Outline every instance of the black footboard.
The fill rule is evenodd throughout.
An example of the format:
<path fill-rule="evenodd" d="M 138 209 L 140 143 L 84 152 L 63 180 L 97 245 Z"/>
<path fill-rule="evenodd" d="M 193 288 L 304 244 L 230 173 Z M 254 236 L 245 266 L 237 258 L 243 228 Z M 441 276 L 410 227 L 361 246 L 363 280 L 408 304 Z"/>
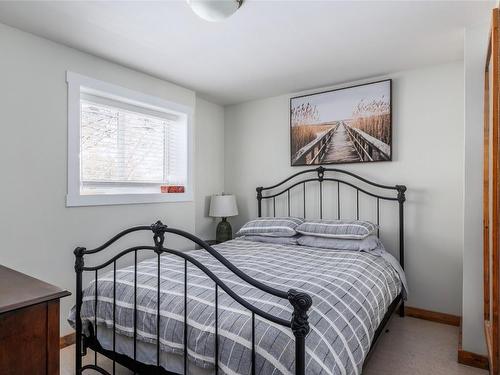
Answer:
<path fill-rule="evenodd" d="M 171 374 L 160 365 L 160 288 L 160 257 L 163 253 L 178 256 L 184 260 L 184 374 L 187 374 L 188 365 L 187 360 L 187 279 L 188 264 L 195 266 L 215 282 L 215 371 L 218 372 L 219 351 L 218 330 L 218 287 L 251 312 L 252 318 L 252 374 L 255 374 L 255 315 L 291 329 L 295 337 L 295 374 L 300 375 L 305 375 L 305 339 L 309 331 L 308 317 L 307 313 L 312 304 L 312 299 L 308 294 L 291 289 L 285 292 L 268 286 L 252 278 L 240 270 L 205 242 L 193 235 L 183 231 L 167 227 L 160 222 L 149 226 L 139 226 L 128 229 L 120 233 L 101 246 L 91 250 L 81 247 L 75 248 L 76 294 L 76 314 L 75 318 L 76 340 L 75 374 L 81 374 L 84 370 L 91 369 L 106 375 L 110 373 L 97 365 L 97 353 L 94 359 L 94 364 L 82 366 L 82 358 L 89 348 L 104 355 L 113 361 L 113 374 L 118 363 L 137 373 Z M 95 302 L 97 307 L 97 287 L 98 271 L 108 266 L 113 266 L 113 283 L 116 288 L 116 261 L 129 253 L 134 253 L 134 330 L 133 357 L 125 356 L 116 352 L 116 318 L 116 294 L 113 290 L 113 331 L 112 350 L 103 349 L 97 339 L 98 326 L 95 324 L 89 336 L 84 335 L 82 329 L 81 311 L 83 300 L 83 291 L 82 278 L 83 272 L 93 273 L 95 278 Z M 263 291 L 279 298 L 288 299 L 293 308 L 292 319 L 288 321 L 261 310 L 239 296 L 216 275 L 196 259 L 184 252 L 164 247 L 164 238 L 166 233 L 174 234 L 190 240 L 209 253 L 232 272 L 251 285 Z M 156 336 L 156 365 L 147 365 L 137 361 L 137 253 L 147 251 L 156 253 L 158 261 L 157 307 Z M 151 231 L 153 235 L 154 246 L 137 246 L 128 248 L 100 265 L 89 267 L 85 266 L 84 257 L 103 251 L 125 235 L 139 231 Z M 97 322 L 97 308 L 95 310 L 94 322 Z"/>

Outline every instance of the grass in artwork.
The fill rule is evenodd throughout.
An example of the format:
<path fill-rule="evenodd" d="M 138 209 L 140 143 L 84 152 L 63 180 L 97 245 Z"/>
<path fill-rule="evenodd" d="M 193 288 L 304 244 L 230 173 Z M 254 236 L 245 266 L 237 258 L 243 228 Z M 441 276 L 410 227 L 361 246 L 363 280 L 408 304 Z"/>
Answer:
<path fill-rule="evenodd" d="M 350 126 L 358 129 L 378 139 L 388 145 L 391 143 L 391 127 L 390 106 L 388 102 L 383 100 L 374 100 L 368 103 L 363 101 L 359 102 L 353 113 L 353 117 Z"/>
<path fill-rule="evenodd" d="M 306 145 L 317 138 L 317 134 L 322 133 L 330 129 L 334 125 L 328 124 L 330 125 L 299 125 L 293 126 L 291 130 L 292 144 L 292 155 L 295 155 L 296 152 Z"/>

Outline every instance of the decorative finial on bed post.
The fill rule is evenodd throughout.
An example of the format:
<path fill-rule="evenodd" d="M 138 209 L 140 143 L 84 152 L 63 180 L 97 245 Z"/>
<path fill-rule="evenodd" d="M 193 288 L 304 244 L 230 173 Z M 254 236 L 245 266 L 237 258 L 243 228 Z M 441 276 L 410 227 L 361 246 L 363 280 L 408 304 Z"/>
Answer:
<path fill-rule="evenodd" d="M 307 312 L 312 304 L 312 299 L 308 294 L 291 289 L 288 292 L 288 299 L 294 309 L 291 321 L 291 329 L 295 337 L 295 375 L 306 375 L 305 346 L 305 339 L 310 329 Z"/>
<path fill-rule="evenodd" d="M 153 231 L 154 235 L 153 237 L 156 249 L 155 252 L 157 253 L 161 253 L 163 246 L 165 233 L 168 227 L 158 220 L 157 222 L 151 225 L 151 230 Z"/>
<path fill-rule="evenodd" d="M 262 199 L 262 193 L 263 187 L 257 187 L 256 189 L 257 195 L 257 199 L 260 200 Z"/>
<path fill-rule="evenodd" d="M 404 203 L 406 199 L 405 197 L 405 193 L 407 189 L 407 187 L 403 185 L 396 185 L 396 188 L 398 192 L 398 197 L 397 195 L 398 202 L 403 203 Z"/>
<path fill-rule="evenodd" d="M 317 168 L 318 178 L 320 182 L 322 182 L 324 177 L 325 168 L 321 166 Z"/>
<path fill-rule="evenodd" d="M 263 187 L 257 187 L 256 190 L 257 194 L 258 208 L 258 217 L 261 217 L 262 207 L 261 208 L 262 198 L 262 193 Z"/>
<path fill-rule="evenodd" d="M 312 303 L 312 299 L 307 293 L 301 292 L 292 289 L 288 291 L 288 299 L 294 309 L 292 316 L 291 324 L 291 328 L 293 332 L 296 337 L 304 337 L 308 334 L 310 329 L 308 321 L 308 317 L 307 310 L 311 307 Z"/>
<path fill-rule="evenodd" d="M 84 247 L 78 247 L 74 249 L 75 260 L 75 264 L 74 266 L 75 272 L 82 272 L 83 270 L 84 265 L 84 261 L 83 257 L 86 250 L 86 248 Z"/>

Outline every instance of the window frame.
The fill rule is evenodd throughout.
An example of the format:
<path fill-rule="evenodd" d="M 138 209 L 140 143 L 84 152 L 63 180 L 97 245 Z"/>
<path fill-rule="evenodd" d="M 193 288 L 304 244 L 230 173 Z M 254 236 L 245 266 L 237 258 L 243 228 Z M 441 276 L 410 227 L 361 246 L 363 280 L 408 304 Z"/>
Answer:
<path fill-rule="evenodd" d="M 192 127 L 193 113 L 193 108 L 188 106 L 172 102 L 85 76 L 67 70 L 66 77 L 68 88 L 68 173 L 66 207 L 152 203 L 173 202 L 188 202 L 193 201 L 193 131 Z M 184 193 L 160 193 L 138 194 L 107 194 L 85 195 L 80 193 L 81 178 L 80 151 L 80 104 L 82 89 L 87 93 L 122 102 L 137 107 L 168 113 L 175 112 L 186 116 L 187 128 L 187 180 Z"/>

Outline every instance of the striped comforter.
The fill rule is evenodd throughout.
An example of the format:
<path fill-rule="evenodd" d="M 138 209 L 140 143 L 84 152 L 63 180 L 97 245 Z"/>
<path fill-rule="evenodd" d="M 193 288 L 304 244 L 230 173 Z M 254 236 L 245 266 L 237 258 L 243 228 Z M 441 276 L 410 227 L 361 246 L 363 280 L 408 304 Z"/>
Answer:
<path fill-rule="evenodd" d="M 273 287 L 285 290 L 292 288 L 308 292 L 312 296 L 313 304 L 309 314 L 311 330 L 306 339 L 306 374 L 359 374 L 375 332 L 390 304 L 401 291 L 402 285 L 398 274 L 383 257 L 361 252 L 331 250 L 292 245 L 267 244 L 242 240 L 234 240 L 214 247 L 242 270 L 254 278 Z M 214 366 L 214 283 L 194 266 L 188 266 L 188 358 L 198 366 L 209 369 Z M 218 306 L 219 362 L 219 372 L 227 374 L 251 374 L 251 314 L 219 288 Z M 160 343 L 162 351 L 183 354 L 184 290 L 184 260 L 171 255 L 161 255 L 161 302 Z M 256 356 L 256 374 L 294 374 L 294 337 L 290 329 L 276 325 L 256 316 L 255 324 Z M 156 344 L 157 257 L 138 263 L 138 313 L 137 326 L 138 340 Z M 249 285 L 230 272 L 205 251 L 191 251 L 191 255 L 207 266 L 238 294 L 257 307 L 279 317 L 290 320 L 292 311 L 289 302 L 269 295 Z M 134 266 L 117 270 L 116 302 L 116 334 L 133 337 Z M 113 272 L 98 277 L 97 324 L 113 328 Z M 85 289 L 81 316 L 85 325 L 94 322 L 94 281 Z M 69 321 L 75 321 L 73 308 Z"/>

